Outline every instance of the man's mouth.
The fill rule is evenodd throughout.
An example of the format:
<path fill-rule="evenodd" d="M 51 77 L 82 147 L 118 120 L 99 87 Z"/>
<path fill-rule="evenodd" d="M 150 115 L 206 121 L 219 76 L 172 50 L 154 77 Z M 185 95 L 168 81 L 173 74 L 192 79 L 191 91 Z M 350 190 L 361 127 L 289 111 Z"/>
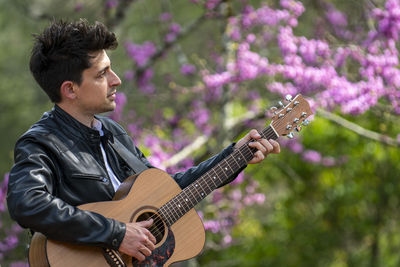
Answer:
<path fill-rule="evenodd" d="M 116 90 L 115 90 L 111 92 L 106 96 L 109 97 L 115 96 L 116 92 Z"/>

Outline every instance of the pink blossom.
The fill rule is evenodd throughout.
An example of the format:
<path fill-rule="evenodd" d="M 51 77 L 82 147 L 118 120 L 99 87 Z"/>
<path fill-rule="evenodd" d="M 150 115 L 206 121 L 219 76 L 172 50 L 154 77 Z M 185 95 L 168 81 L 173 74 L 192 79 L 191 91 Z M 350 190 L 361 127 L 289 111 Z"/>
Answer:
<path fill-rule="evenodd" d="M 231 81 L 232 77 L 231 73 L 227 72 L 223 72 L 223 73 L 211 75 L 207 75 L 203 77 L 205 84 L 208 88 L 214 88 L 219 87 Z"/>
<path fill-rule="evenodd" d="M 323 157 L 322 160 L 322 165 L 325 166 L 330 167 L 335 165 L 336 163 L 335 159 L 332 157 Z"/>
<path fill-rule="evenodd" d="M 105 4 L 106 8 L 110 8 L 108 9 L 116 7 L 118 5 L 118 1 L 116 0 L 107 0 Z"/>
<path fill-rule="evenodd" d="M 216 233 L 220 231 L 221 227 L 221 225 L 219 221 L 213 220 L 209 220 L 207 221 L 203 221 L 205 230 L 211 231 L 212 233 Z"/>
<path fill-rule="evenodd" d="M 227 245 L 231 244 L 233 240 L 231 235 L 227 234 L 229 235 L 225 235 L 223 239 L 224 244 Z"/>
<path fill-rule="evenodd" d="M 280 3 L 282 7 L 289 10 L 294 13 L 296 17 L 299 17 L 305 10 L 305 9 L 302 3 L 298 1 L 292 0 L 281 0 Z"/>
<path fill-rule="evenodd" d="M 216 190 L 212 195 L 212 200 L 214 204 L 216 204 L 220 202 L 222 199 L 223 201 L 224 196 L 222 192 L 220 190 Z"/>
<path fill-rule="evenodd" d="M 132 81 L 134 78 L 134 73 L 135 75 L 134 71 L 130 70 L 127 70 L 124 75 L 125 80 L 130 81 Z"/>
<path fill-rule="evenodd" d="M 190 75 L 195 73 L 196 71 L 196 67 L 194 65 L 190 64 L 184 64 L 182 65 L 180 70 L 183 75 Z"/>
<path fill-rule="evenodd" d="M 76 4 L 74 8 L 75 13 L 76 12 L 80 12 L 84 7 L 84 4 L 80 2 Z"/>
<path fill-rule="evenodd" d="M 327 10 L 325 13 L 325 15 L 327 19 L 332 25 L 336 26 L 343 27 L 347 26 L 347 16 L 343 13 L 336 9 L 332 4 L 328 4 L 327 6 Z"/>
<path fill-rule="evenodd" d="M 131 42 L 126 42 L 125 44 L 125 48 L 128 54 L 135 63 L 140 67 L 141 67 L 147 64 L 148 60 L 156 53 L 156 48 L 155 46 L 152 42 L 148 41 L 141 45 L 135 44 Z"/>
<path fill-rule="evenodd" d="M 306 161 L 313 163 L 320 163 L 321 161 L 321 154 L 318 152 L 314 150 L 308 150 L 303 153 L 303 159 Z"/>
<path fill-rule="evenodd" d="M 240 172 L 236 179 L 231 182 L 231 185 L 237 185 L 243 183 L 244 179 L 245 179 L 244 172 Z"/>
<path fill-rule="evenodd" d="M 164 22 L 168 21 L 172 19 L 172 17 L 171 13 L 165 12 L 161 14 L 160 15 L 159 17 L 160 21 Z"/>
<path fill-rule="evenodd" d="M 205 7 L 209 10 L 211 10 L 215 8 L 221 1 L 222 0 L 206 0 L 205 5 Z"/>
<path fill-rule="evenodd" d="M 151 79 L 152 79 L 154 74 L 152 69 L 151 68 L 147 68 L 138 79 L 137 82 L 137 84 L 141 92 L 145 94 L 151 94 L 155 92 L 155 88 L 153 84 L 151 83 Z"/>
<path fill-rule="evenodd" d="M 233 201 L 237 201 L 241 200 L 242 196 L 242 192 L 238 189 L 233 190 L 230 194 L 230 196 Z"/>
<path fill-rule="evenodd" d="M 126 95 L 122 92 L 118 92 L 117 91 L 115 100 L 116 106 L 116 107 L 113 112 L 109 115 L 109 117 L 116 121 L 121 121 L 122 117 L 122 113 L 125 105 L 127 101 L 127 99 Z"/>
<path fill-rule="evenodd" d="M 265 195 L 260 193 L 254 193 L 256 194 L 252 194 L 245 196 L 245 197 L 243 201 L 246 206 L 249 206 L 255 204 L 263 204 L 265 200 Z"/>

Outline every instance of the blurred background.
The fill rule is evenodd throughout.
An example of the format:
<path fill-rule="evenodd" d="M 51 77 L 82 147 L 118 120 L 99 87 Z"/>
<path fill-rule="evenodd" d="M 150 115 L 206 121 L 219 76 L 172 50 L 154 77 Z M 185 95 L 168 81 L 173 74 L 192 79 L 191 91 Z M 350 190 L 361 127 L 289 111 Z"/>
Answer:
<path fill-rule="evenodd" d="M 39 33 L 54 19 L 74 20 L 84 18 L 91 22 L 100 21 L 117 34 L 119 45 L 115 51 L 108 51 L 114 70 L 124 81 L 118 90 L 117 109 L 108 115 L 125 127 L 135 142 L 154 165 L 171 173 L 184 169 L 211 156 L 242 136 L 251 128 L 264 129 L 274 115 L 270 108 L 278 105 L 288 95 L 303 94 L 315 114 L 309 118 L 311 122 L 292 138 L 278 137 L 283 153 L 269 156 L 261 165 L 250 166 L 231 184 L 215 191 L 196 207 L 204 222 L 208 237 L 203 252 L 195 258 L 178 265 L 185 266 L 400 266 L 400 181 L 400 78 L 398 57 L 400 22 L 400 0 L 362 0 L 356 1 L 334 0 L 269 0 L 261 1 L 239 0 L 74 0 L 0 0 L 0 172 L 0 266 L 27 266 L 28 234 L 10 219 L 5 201 L 8 173 L 13 163 L 13 147 L 17 139 L 53 105 L 31 77 L 28 65 L 34 33 Z"/>

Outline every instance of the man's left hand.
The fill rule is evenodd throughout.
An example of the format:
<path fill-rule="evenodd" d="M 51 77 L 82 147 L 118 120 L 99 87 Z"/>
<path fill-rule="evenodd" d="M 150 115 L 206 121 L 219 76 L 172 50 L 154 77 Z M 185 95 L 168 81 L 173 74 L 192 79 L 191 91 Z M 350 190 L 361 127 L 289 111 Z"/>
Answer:
<path fill-rule="evenodd" d="M 264 160 L 267 155 L 271 153 L 276 154 L 280 153 L 280 147 L 279 143 L 272 139 L 268 140 L 265 139 L 261 137 L 257 130 L 253 129 L 235 144 L 234 149 L 240 148 L 240 147 L 248 142 L 253 139 L 248 145 L 251 147 L 256 148 L 257 150 L 254 155 L 253 159 L 252 159 L 247 163 L 250 164 L 254 164 L 259 163 Z"/>

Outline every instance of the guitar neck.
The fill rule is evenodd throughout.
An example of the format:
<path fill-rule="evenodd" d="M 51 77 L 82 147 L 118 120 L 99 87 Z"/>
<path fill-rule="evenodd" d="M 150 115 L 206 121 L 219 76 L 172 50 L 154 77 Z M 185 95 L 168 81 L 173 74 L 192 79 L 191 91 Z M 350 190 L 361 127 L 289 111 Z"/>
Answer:
<path fill-rule="evenodd" d="M 213 191 L 224 184 L 236 173 L 241 169 L 246 166 L 253 157 L 256 149 L 248 146 L 249 142 L 248 143 L 235 150 L 228 156 L 190 185 L 188 186 L 177 195 L 161 207 L 158 209 L 158 213 L 163 217 L 166 224 L 170 226 L 174 223 L 202 200 Z M 263 130 L 260 134 L 264 139 L 277 139 L 278 135 L 271 125 Z"/>

